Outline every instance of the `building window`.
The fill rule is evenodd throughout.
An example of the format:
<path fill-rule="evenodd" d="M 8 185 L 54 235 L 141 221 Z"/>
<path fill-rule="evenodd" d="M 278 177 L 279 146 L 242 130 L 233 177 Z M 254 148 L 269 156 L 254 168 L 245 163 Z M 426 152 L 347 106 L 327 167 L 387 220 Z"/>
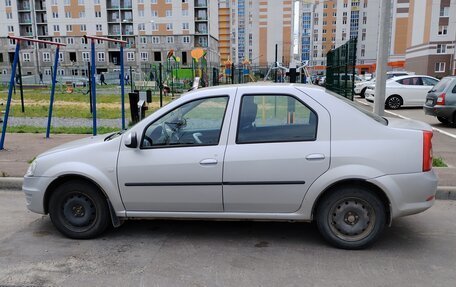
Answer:
<path fill-rule="evenodd" d="M 23 53 L 23 62 L 30 62 L 30 53 Z"/>
<path fill-rule="evenodd" d="M 167 0 L 164 2 L 168 4 L 172 3 L 172 0 Z"/>
<path fill-rule="evenodd" d="M 165 14 L 166 12 L 166 17 L 172 17 L 172 10 L 166 10 L 166 11 Z"/>
<path fill-rule="evenodd" d="M 57 73 L 59 76 L 64 76 L 65 75 L 65 71 L 63 69 L 59 69 L 58 68 Z"/>
<path fill-rule="evenodd" d="M 139 23 L 138 26 L 138 30 L 141 31 L 145 31 L 145 23 Z"/>
<path fill-rule="evenodd" d="M 133 52 L 127 52 L 127 61 L 131 61 L 129 62 L 135 61 L 135 53 Z"/>
<path fill-rule="evenodd" d="M 5 0 L 5 5 L 6 7 L 10 7 L 11 5 L 11 0 Z"/>
<path fill-rule="evenodd" d="M 173 24 L 171 23 L 167 23 L 166 26 L 166 30 L 169 31 L 173 30 Z"/>
<path fill-rule="evenodd" d="M 70 37 L 66 39 L 67 44 L 69 45 L 73 45 L 74 43 L 74 38 Z"/>
<path fill-rule="evenodd" d="M 58 0 L 52 0 L 51 4 L 54 5 L 58 5 Z"/>
<path fill-rule="evenodd" d="M 53 28 L 54 32 L 59 32 L 60 31 L 59 26 L 60 25 L 53 25 Z"/>
<path fill-rule="evenodd" d="M 156 10 L 151 10 L 152 17 L 158 17 L 158 11 Z"/>
<path fill-rule="evenodd" d="M 437 47 L 437 54 L 442 54 L 446 53 L 446 45 L 444 44 L 438 44 Z"/>
<path fill-rule="evenodd" d="M 8 32 L 14 32 L 14 26 L 8 26 Z"/>
<path fill-rule="evenodd" d="M 72 25 L 66 25 L 66 30 L 67 32 L 71 32 L 72 30 Z"/>
<path fill-rule="evenodd" d="M 449 7 L 441 7 L 440 10 L 440 17 L 448 17 L 449 15 Z"/>
<path fill-rule="evenodd" d="M 158 27 L 157 23 L 151 23 L 152 31 L 158 31 Z"/>
<path fill-rule="evenodd" d="M 182 9 L 182 16 L 188 16 L 189 14 L 189 13 L 188 9 L 184 9 L 183 11 Z"/>
<path fill-rule="evenodd" d="M 96 27 L 96 31 L 98 32 L 102 32 L 102 24 L 97 24 Z"/>
<path fill-rule="evenodd" d="M 141 52 L 140 55 L 141 61 L 148 61 L 148 52 Z"/>
<path fill-rule="evenodd" d="M 447 35 L 448 26 L 442 25 L 443 26 L 439 26 L 438 36 L 439 35 Z"/>
<path fill-rule="evenodd" d="M 445 72 L 445 64 L 447 63 L 443 62 L 438 62 L 436 63 L 435 64 L 435 72 Z"/>
<path fill-rule="evenodd" d="M 95 11 L 95 17 L 97 18 L 101 18 L 101 11 Z"/>
<path fill-rule="evenodd" d="M 100 4 L 100 0 L 94 0 L 94 4 L 99 5 Z"/>
<path fill-rule="evenodd" d="M 70 11 L 66 11 L 65 14 L 65 18 L 72 18 L 71 12 Z"/>
<path fill-rule="evenodd" d="M 140 44 L 147 44 L 147 37 L 142 36 L 141 38 L 140 36 Z"/>
<path fill-rule="evenodd" d="M 157 0 L 151 0 L 151 4 L 157 4 Z"/>
<path fill-rule="evenodd" d="M 50 60 L 50 53 L 48 52 L 43 52 L 43 62 L 50 62 L 51 58 Z"/>
<path fill-rule="evenodd" d="M 327 33 L 327 30 L 326 29 L 322 29 L 322 33 L 325 34 Z"/>
<path fill-rule="evenodd" d="M 85 11 L 80 11 L 79 14 L 79 18 L 85 18 Z"/>
<path fill-rule="evenodd" d="M 78 0 L 78 4 L 81 5 L 85 4 L 84 3 L 84 0 Z"/>
<path fill-rule="evenodd" d="M 64 0 L 64 5 L 70 5 L 70 0 Z"/>
<path fill-rule="evenodd" d="M 82 52 L 82 58 L 84 62 L 89 62 L 90 60 L 90 56 L 89 52 Z"/>
<path fill-rule="evenodd" d="M 105 53 L 103 52 L 98 52 L 97 55 L 97 61 L 100 62 L 105 62 Z"/>
<path fill-rule="evenodd" d="M 86 38 L 85 37 L 81 37 L 81 44 L 88 44 L 88 42 Z"/>
<path fill-rule="evenodd" d="M 44 69 L 44 75 L 50 76 L 51 74 L 51 70 L 49 69 Z"/>
<path fill-rule="evenodd" d="M 190 37 L 188 36 L 183 36 L 182 39 L 182 43 L 190 43 Z"/>
<path fill-rule="evenodd" d="M 63 52 L 59 52 L 59 56 L 58 59 L 59 57 L 59 62 L 64 62 L 64 56 Z"/>
<path fill-rule="evenodd" d="M 170 43 L 168 44 L 173 43 L 174 43 L 174 37 L 172 36 L 168 36 L 166 37 L 167 43 Z"/>
<path fill-rule="evenodd" d="M 138 16 L 140 17 L 144 17 L 144 10 L 138 10 Z"/>
<path fill-rule="evenodd" d="M 52 16 L 54 19 L 57 18 L 58 18 L 58 12 L 54 12 L 53 11 Z"/>
<path fill-rule="evenodd" d="M 182 23 L 182 29 L 185 30 L 189 30 L 189 23 Z"/>
<path fill-rule="evenodd" d="M 154 53 L 154 61 L 156 62 L 160 62 L 161 60 L 161 52 L 157 52 L 159 51 L 155 52 Z"/>
<path fill-rule="evenodd" d="M 153 37 L 152 38 L 152 43 L 155 44 L 159 44 L 160 42 L 160 37 L 155 36 Z"/>
<path fill-rule="evenodd" d="M 13 19 L 13 14 L 10 12 L 6 13 L 6 15 L 7 17 L 5 18 L 9 19 Z"/>
<path fill-rule="evenodd" d="M 80 25 L 80 31 L 86 31 L 86 25 L 84 24 L 82 25 Z"/>

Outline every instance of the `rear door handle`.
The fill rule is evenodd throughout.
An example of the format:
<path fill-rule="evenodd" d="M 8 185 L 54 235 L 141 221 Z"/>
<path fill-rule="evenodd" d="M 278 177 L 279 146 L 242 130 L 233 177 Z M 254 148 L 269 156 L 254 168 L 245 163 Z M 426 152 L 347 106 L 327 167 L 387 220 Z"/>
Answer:
<path fill-rule="evenodd" d="M 205 159 L 201 161 L 200 160 L 200 165 L 206 166 L 209 165 L 215 165 L 219 162 L 215 159 Z"/>
<path fill-rule="evenodd" d="M 325 155 L 324 154 L 320 154 L 316 153 L 318 154 L 310 154 L 306 156 L 306 159 L 310 161 L 321 160 L 325 159 Z"/>

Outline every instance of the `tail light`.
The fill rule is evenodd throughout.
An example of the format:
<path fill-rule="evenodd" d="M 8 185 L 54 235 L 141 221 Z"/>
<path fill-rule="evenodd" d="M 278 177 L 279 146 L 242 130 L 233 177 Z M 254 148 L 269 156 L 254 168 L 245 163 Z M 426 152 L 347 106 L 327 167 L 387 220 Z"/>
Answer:
<path fill-rule="evenodd" d="M 438 96 L 436 105 L 445 105 L 445 98 L 446 94 L 444 93 L 442 93 Z"/>
<path fill-rule="evenodd" d="M 433 155 L 432 148 L 432 142 L 433 132 L 431 131 L 423 131 L 423 172 L 430 171 L 432 167 L 432 159 Z"/>

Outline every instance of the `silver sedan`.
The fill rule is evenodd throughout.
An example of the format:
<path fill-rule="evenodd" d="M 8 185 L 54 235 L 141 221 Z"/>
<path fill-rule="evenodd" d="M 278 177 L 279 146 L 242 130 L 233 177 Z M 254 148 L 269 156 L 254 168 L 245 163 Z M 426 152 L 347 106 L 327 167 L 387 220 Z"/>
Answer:
<path fill-rule="evenodd" d="M 360 249 L 372 244 L 394 218 L 421 212 L 432 206 L 438 182 L 432 168 L 432 131 L 429 125 L 415 121 L 384 118 L 358 108 L 351 102 L 317 87 L 287 84 L 256 84 L 225 86 L 197 90 L 188 93 L 159 110 L 128 130 L 114 134 L 95 136 L 63 145 L 42 154 L 35 159 L 24 178 L 23 188 L 29 209 L 35 212 L 49 215 L 56 228 L 66 236 L 77 239 L 92 238 L 100 235 L 112 224 L 115 228 L 128 219 L 166 218 L 288 221 L 305 222 L 315 221 L 324 239 L 339 248 Z"/>

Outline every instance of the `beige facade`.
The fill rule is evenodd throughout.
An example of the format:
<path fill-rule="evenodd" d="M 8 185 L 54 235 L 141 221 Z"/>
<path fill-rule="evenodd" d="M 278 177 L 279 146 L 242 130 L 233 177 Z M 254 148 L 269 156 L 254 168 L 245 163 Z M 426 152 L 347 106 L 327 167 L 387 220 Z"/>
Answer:
<path fill-rule="evenodd" d="M 226 8 L 229 12 L 230 33 L 229 44 L 224 43 L 220 50 L 222 62 L 228 58 L 234 63 L 239 65 L 247 61 L 255 65 L 267 66 L 275 62 L 275 48 L 277 44 L 277 60 L 286 65 L 290 62 L 292 57 L 293 37 L 293 24 L 294 0 L 229 0 L 228 1 L 218 1 L 227 5 L 218 10 L 225 16 L 220 16 L 220 26 L 224 25 L 227 17 Z M 228 55 L 226 45 L 230 47 Z"/>
<path fill-rule="evenodd" d="M 15 43 L 6 39 L 7 35 L 37 38 L 68 44 L 61 51 L 59 75 L 76 76 L 86 76 L 89 57 L 90 45 L 83 39 L 83 35 L 94 35 L 119 39 L 127 41 L 124 54 L 124 64 L 138 71 L 149 68 L 152 64 L 165 61 L 168 52 L 174 48 L 175 55 L 181 58 L 181 66 L 191 66 L 191 50 L 196 47 L 201 47 L 207 51 L 207 60 L 210 65 L 217 65 L 219 60 L 218 41 L 219 36 L 218 19 L 218 2 L 208 0 L 7 0 L 1 0 L 0 5 L 0 42 L 3 48 L 0 52 L 0 73 L 9 73 L 10 67 L 9 58 L 15 47 Z M 23 74 L 36 74 L 40 71 L 47 75 L 52 65 L 53 57 L 49 61 L 49 54 L 53 54 L 54 48 L 43 45 L 29 45 L 26 41 L 20 45 Z M 119 46 L 111 43 L 96 42 L 98 72 L 118 70 L 120 62 Z"/>

